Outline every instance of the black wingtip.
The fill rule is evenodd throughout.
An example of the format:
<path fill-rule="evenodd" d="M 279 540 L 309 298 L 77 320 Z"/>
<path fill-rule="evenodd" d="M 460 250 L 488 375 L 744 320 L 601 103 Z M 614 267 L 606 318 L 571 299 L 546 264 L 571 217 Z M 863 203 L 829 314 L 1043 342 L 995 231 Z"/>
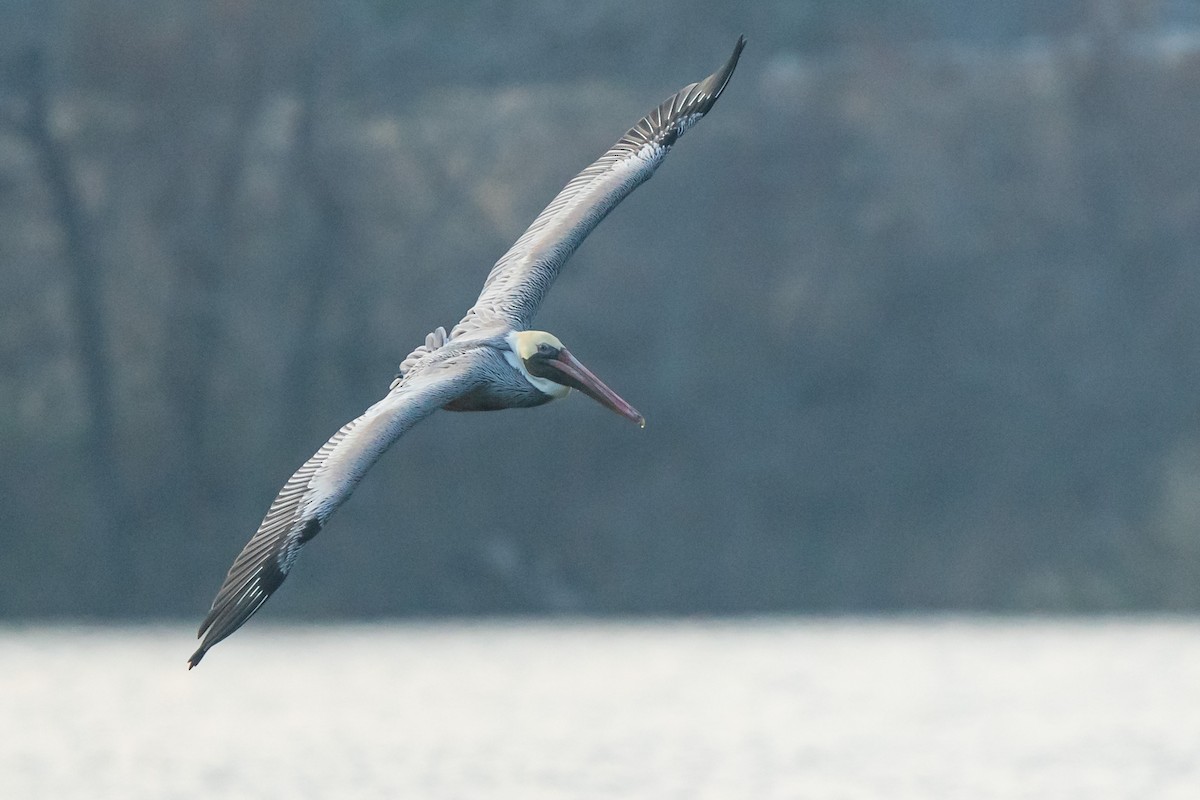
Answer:
<path fill-rule="evenodd" d="M 742 52 L 747 42 L 745 35 L 739 35 L 732 54 L 723 66 L 705 82 L 711 82 L 711 94 L 714 102 L 720 95 L 729 81 L 739 61 Z"/>
<path fill-rule="evenodd" d="M 197 665 L 198 665 L 206 653 L 210 645 L 206 640 L 190 657 L 187 662 L 189 671 Z M 200 626 L 197 635 L 198 638 L 204 636 L 207 630 L 211 625 L 216 615 L 216 609 L 214 606 L 205 617 Z"/>
<path fill-rule="evenodd" d="M 189 671 L 197 665 L 198 665 L 204 656 L 207 650 L 208 649 L 202 646 L 188 659 L 188 669 Z"/>
<path fill-rule="evenodd" d="M 694 94 L 697 102 L 687 110 L 703 114 L 711 110 L 731 79 L 747 41 L 745 35 L 740 35 L 732 53 L 723 65 L 715 72 L 697 84 L 686 88 L 680 93 L 687 93 Z"/>
<path fill-rule="evenodd" d="M 189 659 L 189 669 L 198 664 L 207 651 L 239 629 L 247 620 L 255 614 L 286 578 L 286 573 L 275 557 L 268 557 L 246 575 L 240 567 L 244 564 L 239 556 L 217 595 L 210 610 L 200 625 L 197 636 L 203 638 L 199 648 Z M 321 527 L 319 520 L 312 519 L 305 524 L 298 534 L 300 543 L 306 542 L 318 533 Z M 250 568 L 258 557 L 251 551 Z M 242 555 L 250 548 L 248 544 Z"/>

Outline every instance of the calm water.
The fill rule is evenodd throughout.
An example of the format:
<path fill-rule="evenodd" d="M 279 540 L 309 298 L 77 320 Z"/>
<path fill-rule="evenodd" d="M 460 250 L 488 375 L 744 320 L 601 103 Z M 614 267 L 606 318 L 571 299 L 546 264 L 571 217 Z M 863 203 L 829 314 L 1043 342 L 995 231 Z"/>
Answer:
<path fill-rule="evenodd" d="M 0 628 L 0 797 L 21 799 L 120 798 L 648 798 L 1082 798 L 1200 798 L 1200 622 L 1175 620 L 1064 622 L 775 620 L 713 623 L 512 623 L 275 628 L 255 623 L 215 649 L 197 670 L 185 671 L 192 625 L 146 628 Z"/>

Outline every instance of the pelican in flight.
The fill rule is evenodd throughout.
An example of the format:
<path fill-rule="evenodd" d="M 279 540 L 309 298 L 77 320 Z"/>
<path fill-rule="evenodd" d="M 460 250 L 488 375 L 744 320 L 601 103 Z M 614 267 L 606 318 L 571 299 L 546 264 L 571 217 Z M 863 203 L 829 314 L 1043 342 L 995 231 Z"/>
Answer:
<path fill-rule="evenodd" d="M 571 180 L 492 269 L 475 304 L 449 334 L 439 327 L 400 364 L 399 373 L 384 397 L 338 431 L 292 475 L 275 498 L 258 529 L 235 560 L 198 631 L 203 640 L 187 664 L 197 666 L 208 650 L 242 626 L 283 582 L 303 546 L 318 534 L 332 513 L 348 498 L 363 475 L 400 436 L 436 410 L 480 411 L 537 406 L 565 396 L 574 388 L 624 417 L 644 427 L 644 417 L 585 367 L 553 334 L 528 328 L 563 263 L 605 216 L 636 187 L 651 177 L 677 139 L 713 107 L 734 71 L 746 40 L 740 36 L 730 57 L 720 69 L 702 81 L 688 85 L 648 113 L 596 161 Z"/>

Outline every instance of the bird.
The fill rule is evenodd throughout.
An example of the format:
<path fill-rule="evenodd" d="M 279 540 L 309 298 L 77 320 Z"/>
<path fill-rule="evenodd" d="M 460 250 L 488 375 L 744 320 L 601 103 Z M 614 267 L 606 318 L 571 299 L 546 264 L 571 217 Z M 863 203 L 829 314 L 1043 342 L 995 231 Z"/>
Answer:
<path fill-rule="evenodd" d="M 475 303 L 449 333 L 440 326 L 404 359 L 385 396 L 336 432 L 281 488 L 258 528 L 232 564 L 198 630 L 199 647 L 188 660 L 188 670 L 198 665 L 209 649 L 239 629 L 282 584 L 304 546 L 320 532 L 333 512 L 348 498 L 364 474 L 397 439 L 436 410 L 481 411 L 538 406 L 566 396 L 573 388 L 643 428 L 645 417 L 582 364 L 555 335 L 529 327 L 560 268 L 590 232 L 621 201 L 654 173 L 678 138 L 711 109 L 732 77 L 747 39 L 740 35 L 730 58 L 711 76 L 682 88 L 643 117 L 593 163 L 571 179 L 492 268 Z"/>

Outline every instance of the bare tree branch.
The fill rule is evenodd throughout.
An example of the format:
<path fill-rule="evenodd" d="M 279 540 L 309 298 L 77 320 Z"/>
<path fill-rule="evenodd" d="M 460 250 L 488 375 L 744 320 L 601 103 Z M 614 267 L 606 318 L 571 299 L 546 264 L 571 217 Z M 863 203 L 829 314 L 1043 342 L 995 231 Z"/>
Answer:
<path fill-rule="evenodd" d="M 27 114 L 15 124 L 28 138 L 64 237 L 66 262 L 75 326 L 73 333 L 90 417 L 85 436 L 84 453 L 100 512 L 97 526 L 101 569 L 95 573 L 109 576 L 109 580 L 99 582 L 93 608 L 100 613 L 114 613 L 126 607 L 133 573 L 130 555 L 122 545 L 121 528 L 128 500 L 121 480 L 122 466 L 116 445 L 117 431 L 113 383 L 113 359 L 108 341 L 101 281 L 103 266 L 91 225 L 73 179 L 69 155 L 51 131 L 49 85 L 42 51 L 33 48 L 21 59 L 19 75 L 27 100 Z"/>
<path fill-rule="evenodd" d="M 320 100 L 320 77 L 328 48 L 320 47 L 305 66 L 300 88 L 301 108 L 294 152 L 293 172 L 303 197 L 310 203 L 315 218 L 309 232 L 309 244 L 304 250 L 305 257 L 296 272 L 301 278 L 304 294 L 302 298 L 298 333 L 285 372 L 288 407 L 279 420 L 286 430 L 306 430 L 314 407 L 313 378 L 323 355 L 317 345 L 323 309 L 333 288 L 334 264 L 345 238 L 346 219 L 344 211 L 332 188 L 326 170 L 322 168 L 316 145 L 316 122 Z"/>
<path fill-rule="evenodd" d="M 234 90 L 230 109 L 231 129 L 213 168 L 202 174 L 214 176 L 209 185 L 186 187 L 195 196 L 203 197 L 197 209 L 186 214 L 186 224 L 172 242 L 178 266 L 172 300 L 172 320 L 168 335 L 167 382 L 172 407 L 181 433 L 181 489 L 191 494 L 192 514 L 203 506 L 204 497 L 219 489 L 219 474 L 210 467 L 217 462 L 210 437 L 213 373 L 220 356 L 223 335 L 221 297 L 234 236 L 233 223 L 238 206 L 237 197 L 246 166 L 246 150 L 265 95 L 264 53 L 250 45 L 242 49 L 248 54 L 231 80 Z"/>

